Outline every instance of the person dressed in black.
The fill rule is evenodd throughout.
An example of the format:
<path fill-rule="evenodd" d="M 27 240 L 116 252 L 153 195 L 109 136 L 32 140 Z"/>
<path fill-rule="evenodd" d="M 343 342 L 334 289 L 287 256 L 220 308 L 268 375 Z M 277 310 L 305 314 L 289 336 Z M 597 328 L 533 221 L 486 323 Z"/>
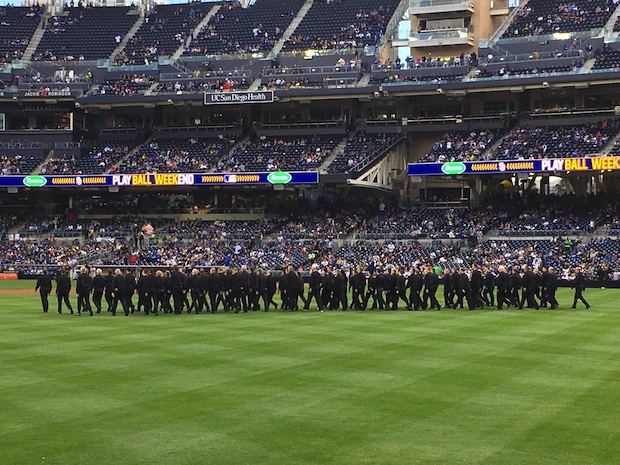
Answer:
<path fill-rule="evenodd" d="M 151 288 L 150 291 L 152 303 L 152 308 L 153 312 L 157 314 L 161 310 L 168 314 L 169 309 L 165 307 L 164 303 L 167 298 L 167 293 L 165 283 L 165 273 L 161 270 L 157 270 L 155 274 L 155 278 L 151 284 Z"/>
<path fill-rule="evenodd" d="M 462 279 L 461 275 L 463 272 L 462 270 L 454 268 L 452 271 L 452 284 L 454 288 L 454 291 L 456 299 L 453 308 L 456 309 L 458 308 L 463 309 L 464 305 L 465 292 L 462 286 Z"/>
<path fill-rule="evenodd" d="M 421 310 L 423 306 L 423 302 L 420 295 L 423 287 L 423 278 L 416 266 L 410 270 L 409 276 L 407 280 L 407 286 L 410 290 L 408 300 L 411 308 L 416 311 Z"/>
<path fill-rule="evenodd" d="M 365 290 L 366 279 L 360 267 L 353 269 L 349 281 L 349 285 L 352 292 L 352 298 L 351 305 L 352 309 L 359 310 L 363 309 L 364 294 Z"/>
<path fill-rule="evenodd" d="M 396 298 L 395 309 L 398 309 L 398 304 L 401 299 L 405 304 L 405 306 L 409 311 L 410 307 L 410 303 L 407 297 L 406 292 L 406 277 L 402 268 L 399 268 L 396 277 Z"/>
<path fill-rule="evenodd" d="M 307 311 L 313 298 L 314 298 L 317 306 L 317 311 L 323 311 L 323 303 L 321 295 L 323 279 L 318 269 L 318 265 L 314 264 L 311 267 L 309 281 L 309 291 L 308 295 L 304 309 Z"/>
<path fill-rule="evenodd" d="M 138 295 L 138 299 L 137 312 L 143 310 L 144 315 L 150 315 L 152 308 L 152 302 L 150 294 L 151 284 L 152 277 L 148 269 L 143 269 L 137 283 L 136 287 Z"/>
<path fill-rule="evenodd" d="M 257 311 L 259 308 L 259 304 L 260 294 L 258 288 L 258 274 L 257 274 L 254 266 L 250 266 L 250 270 L 248 274 L 248 294 L 247 298 L 248 304 L 248 309 L 252 311 Z"/>
<path fill-rule="evenodd" d="M 452 275 L 449 269 L 445 268 L 443 274 L 442 280 L 443 284 L 444 304 L 445 308 L 453 308 L 453 302 L 454 288 L 452 280 Z"/>
<path fill-rule="evenodd" d="M 116 316 L 116 313 L 119 302 L 123 309 L 125 316 L 129 316 L 129 311 L 126 296 L 126 284 L 125 277 L 122 273 L 120 269 L 116 268 L 114 272 L 113 280 L 112 287 L 113 285 L 112 296 L 113 299 L 111 311 L 113 316 Z"/>
<path fill-rule="evenodd" d="M 241 265 L 241 266 L 238 272 L 239 276 L 238 279 L 240 280 L 241 286 L 240 292 L 239 296 L 243 312 L 247 313 L 249 307 L 248 303 L 249 299 L 250 274 L 246 265 Z"/>
<path fill-rule="evenodd" d="M 471 272 L 470 284 L 471 290 L 471 303 L 474 308 L 483 308 L 482 291 L 484 284 L 484 279 L 482 274 L 476 265 L 472 263 Z"/>
<path fill-rule="evenodd" d="M 492 267 L 485 267 L 484 272 L 484 285 L 482 297 L 487 306 L 495 307 L 495 297 L 494 293 L 495 287 L 495 276 L 494 271 Z"/>
<path fill-rule="evenodd" d="M 134 273 L 129 269 L 127 269 L 125 277 L 126 285 L 126 298 L 128 307 L 131 313 L 135 313 L 135 306 L 133 302 L 133 296 L 136 291 L 136 281 Z"/>
<path fill-rule="evenodd" d="M 323 271 L 322 301 L 324 307 L 330 310 L 334 309 L 333 301 L 333 297 L 335 294 L 335 277 L 330 267 L 326 267 Z"/>
<path fill-rule="evenodd" d="M 173 299 L 174 309 L 174 314 L 181 314 L 185 301 L 186 292 L 185 283 L 186 280 L 184 274 L 180 270 L 180 266 L 174 266 L 173 270 L 171 274 L 171 290 Z"/>
<path fill-rule="evenodd" d="M 191 272 L 189 278 L 188 286 L 192 301 L 188 309 L 188 313 L 191 313 L 192 309 L 197 314 L 201 313 L 203 305 L 202 300 L 202 279 L 197 268 L 193 268 Z"/>
<path fill-rule="evenodd" d="M 510 276 L 510 282 L 511 286 L 510 295 L 510 299 L 512 304 L 516 308 L 518 308 L 520 302 L 519 291 L 521 287 L 521 277 L 518 269 L 515 265 L 512 269 Z"/>
<path fill-rule="evenodd" d="M 577 302 L 580 300 L 586 307 L 588 310 L 590 306 L 583 296 L 583 293 L 585 289 L 585 279 L 581 271 L 580 267 L 575 268 L 575 276 L 572 282 L 571 287 L 575 290 L 573 304 L 571 308 L 576 308 Z"/>
<path fill-rule="evenodd" d="M 216 313 L 219 304 L 222 303 L 223 305 L 223 299 L 219 292 L 219 283 L 220 281 L 219 276 L 215 267 L 211 267 L 209 271 L 209 275 L 205 275 L 203 285 L 205 289 L 205 295 L 208 295 L 210 308 L 211 313 Z"/>
<path fill-rule="evenodd" d="M 229 282 L 231 299 L 230 306 L 232 310 L 233 308 L 235 313 L 239 313 L 243 308 L 242 299 L 243 285 L 242 280 L 243 278 L 240 274 L 237 267 L 233 267 Z"/>
<path fill-rule="evenodd" d="M 342 310 L 346 311 L 348 307 L 347 290 L 347 278 L 344 271 L 341 269 L 337 269 L 335 279 L 335 303 L 336 301 L 335 308 L 337 310 L 339 306 L 342 306 Z"/>
<path fill-rule="evenodd" d="M 94 316 L 90 302 L 90 295 L 93 285 L 93 280 L 90 274 L 90 270 L 85 265 L 81 269 L 76 281 L 76 292 L 78 297 L 77 304 L 77 315 L 81 315 L 82 310 L 89 312 L 90 316 Z"/>
<path fill-rule="evenodd" d="M 499 273 L 495 281 L 497 288 L 497 309 L 500 311 L 505 303 L 509 308 L 512 303 L 510 299 L 510 289 L 511 291 L 510 277 L 508 274 L 504 265 L 500 265 L 498 269 Z"/>
<path fill-rule="evenodd" d="M 92 299 L 96 309 L 97 309 L 96 313 L 101 313 L 102 305 L 102 300 L 104 292 L 106 288 L 106 280 L 103 275 L 101 269 L 96 269 L 95 273 L 95 277 L 93 279 L 93 295 Z"/>
<path fill-rule="evenodd" d="M 69 299 L 69 295 L 71 290 L 71 281 L 68 275 L 67 271 L 64 267 L 60 269 L 59 273 L 56 278 L 56 292 L 58 303 L 58 314 L 62 314 L 62 306 L 63 302 L 69 310 L 71 314 L 74 314 L 72 306 Z"/>
<path fill-rule="evenodd" d="M 273 300 L 275 295 L 277 291 L 277 285 L 278 287 L 277 278 L 273 274 L 271 270 L 266 271 L 266 281 L 267 303 L 264 311 L 268 311 L 270 305 L 273 305 L 276 310 L 277 308 L 277 303 Z"/>
<path fill-rule="evenodd" d="M 42 273 L 38 278 L 35 287 L 35 292 L 39 292 L 42 305 L 42 312 L 47 313 L 49 308 L 49 304 L 48 297 L 52 290 L 52 279 L 48 272 L 47 268 L 43 268 Z"/>
<path fill-rule="evenodd" d="M 105 278 L 105 288 L 104 295 L 107 305 L 107 311 L 112 313 L 113 297 L 113 281 L 114 277 L 112 269 L 109 269 L 107 274 Z"/>
<path fill-rule="evenodd" d="M 539 309 L 539 305 L 535 298 L 536 286 L 536 282 L 537 280 L 536 275 L 529 266 L 525 266 L 523 276 L 521 280 L 522 295 L 521 300 L 519 305 L 519 309 L 523 309 L 524 304 L 527 303 L 527 308 L 532 308 Z"/>
<path fill-rule="evenodd" d="M 427 308 L 435 308 L 440 311 L 441 307 L 436 297 L 436 293 L 438 286 L 438 277 L 434 270 L 432 266 L 427 266 L 425 275 L 423 279 L 424 285 L 424 306 Z M 428 305 L 430 300 L 430 306 Z"/>
<path fill-rule="evenodd" d="M 558 308 L 558 302 L 555 296 L 558 285 L 557 282 L 557 275 L 556 275 L 553 267 L 549 267 L 547 270 L 545 289 L 546 294 L 545 297 L 546 302 L 547 302 L 552 310 Z"/>
<path fill-rule="evenodd" d="M 547 288 L 548 284 L 549 274 L 547 267 L 543 266 L 542 271 L 539 276 L 538 283 L 538 295 L 540 302 L 540 307 L 547 307 L 549 302 L 548 303 L 547 296 L 548 295 Z"/>
<path fill-rule="evenodd" d="M 386 271 L 384 275 L 385 293 L 385 310 L 396 310 L 397 301 L 396 282 L 397 275 L 396 274 L 396 268 L 389 267 Z"/>
<path fill-rule="evenodd" d="M 258 305 L 260 309 L 260 300 L 262 300 L 264 305 L 264 311 L 268 311 L 269 304 L 270 304 L 268 296 L 267 281 L 267 277 L 264 273 L 264 271 L 260 266 L 257 270 L 257 275 L 256 282 L 257 290 L 259 297 L 259 303 Z"/>
<path fill-rule="evenodd" d="M 466 301 L 468 309 L 472 310 L 471 287 L 469 277 L 466 272 L 465 268 L 461 268 L 457 277 L 458 281 L 458 296 L 455 308 L 458 307 L 463 309 Z"/>

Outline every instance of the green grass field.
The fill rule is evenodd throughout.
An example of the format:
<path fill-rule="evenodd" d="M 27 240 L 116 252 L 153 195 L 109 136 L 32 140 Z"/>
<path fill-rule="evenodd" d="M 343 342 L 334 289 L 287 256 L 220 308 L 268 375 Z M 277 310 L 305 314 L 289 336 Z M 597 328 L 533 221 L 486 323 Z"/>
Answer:
<path fill-rule="evenodd" d="M 561 309 L 541 311 L 316 312 L 159 316 L 74 316 L 41 313 L 37 295 L 0 295 L 0 465 L 113 464 L 217 464 L 300 464 L 558 464 L 620 464 L 620 291 L 594 289 L 586 292 L 593 309 L 571 310 L 569 290 L 560 291 Z M 32 289 L 34 283 L 18 284 Z"/>

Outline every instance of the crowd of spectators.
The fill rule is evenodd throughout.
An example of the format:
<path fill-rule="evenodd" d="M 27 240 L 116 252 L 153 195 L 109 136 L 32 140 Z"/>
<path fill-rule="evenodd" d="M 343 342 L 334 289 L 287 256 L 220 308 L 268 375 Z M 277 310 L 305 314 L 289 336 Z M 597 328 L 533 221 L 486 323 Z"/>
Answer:
<path fill-rule="evenodd" d="M 123 96 L 144 93 L 157 79 L 141 73 L 131 75 L 127 74 L 121 76 L 117 79 L 109 79 L 95 89 L 94 89 L 93 94 L 98 95 L 118 95 Z"/>
<path fill-rule="evenodd" d="M 487 151 L 498 137 L 499 132 L 490 130 L 447 132 L 442 137 L 433 147 L 431 151 L 420 158 L 419 162 L 439 162 L 462 161 L 470 161 L 482 159 Z"/>
<path fill-rule="evenodd" d="M 366 217 L 357 229 L 357 237 L 361 239 L 378 240 L 388 237 L 392 239 L 417 239 L 421 238 L 442 239 L 446 238 L 465 240 L 472 236 L 478 238 L 508 215 L 505 208 L 495 208 L 489 207 L 484 209 L 454 208 L 435 210 L 419 208 L 415 206 L 406 208 L 402 207 L 386 208 L 372 216 Z"/>
<path fill-rule="evenodd" d="M 381 5 L 374 8 L 363 8 L 358 11 L 354 20 L 340 25 L 339 30 L 331 33 L 311 35 L 300 33 L 294 34 L 286 41 L 285 49 L 316 49 L 320 50 L 335 49 L 351 49 L 362 48 L 369 45 L 375 45 L 380 42 L 392 14 L 392 5 Z"/>
<path fill-rule="evenodd" d="M 373 65 L 373 70 L 379 71 L 400 70 L 431 68 L 437 68 L 461 66 L 471 67 L 477 63 L 477 54 L 474 52 L 470 53 L 462 53 L 456 56 L 444 56 L 420 55 L 415 58 L 408 56 L 403 62 L 399 56 L 393 61 L 390 57 L 383 61 L 376 59 Z"/>
<path fill-rule="evenodd" d="M 255 139 L 243 143 L 232 151 L 229 157 L 219 161 L 217 165 L 218 171 L 238 172 L 296 170 L 309 170 L 318 168 L 330 154 L 340 140 L 340 136 L 281 137 L 272 137 L 260 136 Z"/>
<path fill-rule="evenodd" d="M 42 160 L 41 158 L 27 157 L 18 153 L 13 155 L 0 155 L 0 173 L 3 175 L 8 175 L 27 174 L 31 173 Z"/>
<path fill-rule="evenodd" d="M 148 211 L 148 205 L 165 204 L 160 194 L 147 193 L 142 200 L 130 194 L 122 196 L 112 210 L 124 209 L 125 216 L 93 220 L 67 216 L 22 218 L 6 213 L 0 246 L 0 266 L 7 267 L 76 265 L 85 261 L 95 265 L 208 266 L 256 265 L 269 269 L 280 269 L 288 263 L 307 268 L 311 263 L 347 269 L 359 266 L 371 268 L 398 266 L 433 265 L 440 269 L 466 267 L 474 264 L 520 268 L 526 265 L 539 267 L 552 265 L 564 273 L 577 266 L 586 266 L 586 275 L 593 276 L 601 266 L 613 268 L 620 254 L 620 242 L 601 235 L 590 240 L 583 236 L 575 237 L 577 231 L 585 229 L 593 233 L 600 227 L 606 228 L 619 223 L 616 204 L 602 202 L 598 197 L 577 202 L 569 197 L 529 198 L 526 207 L 499 203 L 485 208 L 445 208 L 436 210 L 411 206 L 405 207 L 378 205 L 351 206 L 343 199 L 342 205 L 308 208 L 303 201 L 272 207 L 287 213 L 254 220 L 206 220 L 145 219 L 134 213 Z M 483 233 L 504 228 L 527 230 L 541 228 L 553 236 L 546 239 L 521 238 L 517 239 L 495 238 L 484 240 Z M 170 196 L 166 211 L 186 212 L 197 199 Z"/>
<path fill-rule="evenodd" d="M 0 8 L 0 64 L 10 63 L 11 61 L 21 59 L 44 12 L 44 8 L 37 3 L 29 7 L 16 7 L 9 5 Z"/>
<path fill-rule="evenodd" d="M 198 2 L 191 2 L 186 4 L 168 5 L 155 5 L 145 18 L 143 23 L 134 36 L 130 38 L 125 48 L 114 57 L 115 64 L 122 66 L 148 64 L 152 62 L 157 62 L 160 56 L 170 56 L 179 48 L 185 45 L 192 32 L 201 21 L 210 9 L 211 5 Z"/>
<path fill-rule="evenodd" d="M 218 139 L 201 139 L 193 138 L 184 140 L 174 139 L 159 139 L 144 144 L 116 166 L 116 171 L 124 173 L 171 172 L 203 172 L 214 167 L 217 161 L 226 155 L 232 147 L 235 141 L 222 137 Z"/>
<path fill-rule="evenodd" d="M 47 175 L 80 174 L 81 172 L 79 168 L 79 157 L 77 158 L 73 155 L 65 155 L 55 156 L 48 159 L 43 165 L 40 170 L 40 174 Z"/>
<path fill-rule="evenodd" d="M 618 4 L 618 0 L 584 0 L 564 1 L 532 0 L 520 9 L 512 20 L 510 25 L 502 37 L 506 38 L 517 37 L 524 37 L 557 33 L 581 31 L 603 27 L 614 12 Z"/>
<path fill-rule="evenodd" d="M 577 126 L 518 127 L 511 131 L 501 142 L 498 147 L 488 154 L 488 159 L 528 159 L 551 158 L 580 157 L 600 153 L 617 133 L 620 127 L 620 122 L 605 120 L 595 123 L 590 123 Z"/>
<path fill-rule="evenodd" d="M 161 94 L 171 93 L 180 95 L 186 93 L 192 93 L 215 92 L 222 91 L 224 92 L 248 89 L 251 83 L 246 77 L 239 77 L 237 78 L 224 78 L 203 80 L 203 79 L 175 81 L 159 82 L 153 92 Z"/>
<path fill-rule="evenodd" d="M 381 156 L 391 147 L 399 141 L 399 136 L 392 134 L 366 134 L 363 132 L 359 132 L 348 141 L 346 146 L 340 151 L 328 167 L 328 171 L 332 173 L 354 172 L 362 164 L 366 165 Z"/>
<path fill-rule="evenodd" d="M 495 70 L 491 70 L 485 67 L 481 67 L 477 68 L 473 78 L 484 78 L 497 77 L 501 78 L 516 77 L 533 76 L 543 74 L 551 74 L 573 72 L 577 72 L 583 65 L 583 60 L 577 59 L 570 64 L 566 64 L 550 66 L 544 66 L 540 67 L 536 66 L 524 66 L 516 67 L 520 65 L 512 67 L 508 64 L 502 66 Z"/>
<path fill-rule="evenodd" d="M 460 73 L 433 75 L 404 74 L 394 73 L 390 73 L 383 77 L 378 77 L 374 76 L 371 78 L 372 82 L 377 83 L 389 84 L 394 83 L 411 83 L 413 84 L 418 83 L 438 85 L 448 82 L 453 82 L 461 80 L 466 74 L 465 72 L 458 72 Z"/>

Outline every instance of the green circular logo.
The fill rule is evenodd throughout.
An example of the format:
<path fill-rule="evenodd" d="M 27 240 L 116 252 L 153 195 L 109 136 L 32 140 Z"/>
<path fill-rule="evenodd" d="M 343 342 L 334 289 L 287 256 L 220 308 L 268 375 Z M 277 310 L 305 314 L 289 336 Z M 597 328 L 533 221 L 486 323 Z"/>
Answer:
<path fill-rule="evenodd" d="M 292 179 L 292 175 L 290 173 L 284 172 L 273 172 L 268 175 L 267 179 L 269 183 L 274 184 L 285 184 L 289 183 Z"/>
<path fill-rule="evenodd" d="M 442 172 L 448 175 L 456 175 L 461 174 L 466 171 L 466 166 L 464 163 L 458 162 L 447 162 L 449 163 L 444 163 L 441 167 Z"/>
<path fill-rule="evenodd" d="M 31 176 L 26 176 L 23 180 L 23 184 L 28 187 L 36 188 L 37 187 L 42 187 L 46 185 L 47 184 L 47 180 L 44 176 L 34 175 L 29 175 Z"/>

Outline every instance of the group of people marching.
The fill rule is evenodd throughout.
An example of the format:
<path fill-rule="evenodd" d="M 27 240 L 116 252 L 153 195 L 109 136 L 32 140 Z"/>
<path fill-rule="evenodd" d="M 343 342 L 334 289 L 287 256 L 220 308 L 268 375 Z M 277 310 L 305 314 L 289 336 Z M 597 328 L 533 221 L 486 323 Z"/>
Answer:
<path fill-rule="evenodd" d="M 220 309 L 237 313 L 261 310 L 267 311 L 272 307 L 279 308 L 273 297 L 280 291 L 281 309 L 292 311 L 309 309 L 313 299 L 318 310 L 398 310 L 402 303 L 407 310 L 442 309 L 436 293 L 443 283 L 443 307 L 453 309 L 494 307 L 501 310 L 504 306 L 518 308 L 557 308 L 556 291 L 558 287 L 558 278 L 553 267 L 534 268 L 480 267 L 474 264 L 468 269 L 444 269 L 441 278 L 433 266 L 413 267 L 387 267 L 369 271 L 358 268 L 346 273 L 344 269 L 326 267 L 322 269 L 313 263 L 308 280 L 308 293 L 301 271 L 290 266 L 277 278 L 271 271 L 253 267 L 211 268 L 184 270 L 178 266 L 166 271 L 142 269 L 137 279 L 132 271 L 113 270 L 104 275 L 100 268 L 91 273 L 90 267 L 82 266 L 75 282 L 75 291 L 77 295 L 77 315 L 101 313 L 105 301 L 109 313 L 116 315 L 119 308 L 127 315 L 136 311 L 156 315 L 161 312 L 179 314 L 186 310 L 190 313 L 216 312 Z M 75 313 L 69 297 L 72 287 L 67 268 L 62 268 L 55 277 L 56 284 L 57 312 L 62 313 L 64 304 L 71 314 Z M 44 313 L 48 311 L 53 278 L 45 271 L 37 280 L 35 291 L 40 293 Z M 580 301 L 589 309 L 589 304 L 583 296 L 585 285 L 582 271 L 577 267 L 571 284 L 575 291 L 572 309 Z M 134 294 L 139 297 L 134 305 Z"/>

